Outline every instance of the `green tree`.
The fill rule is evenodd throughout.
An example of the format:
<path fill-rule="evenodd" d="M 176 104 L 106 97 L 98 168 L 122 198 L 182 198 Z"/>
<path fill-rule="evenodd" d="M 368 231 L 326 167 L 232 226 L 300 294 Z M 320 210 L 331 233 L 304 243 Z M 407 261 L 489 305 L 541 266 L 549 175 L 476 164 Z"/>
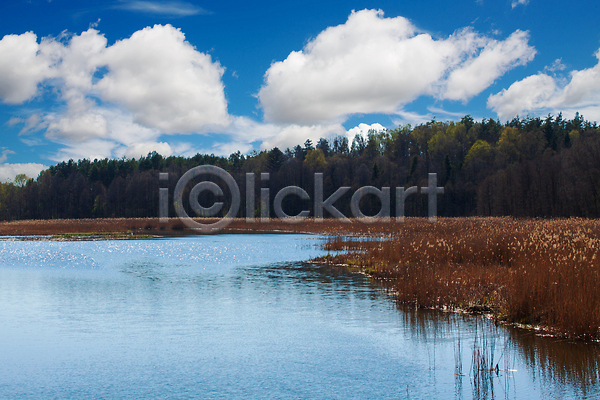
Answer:
<path fill-rule="evenodd" d="M 323 171 L 327 164 L 323 152 L 319 149 L 314 150 L 310 150 L 307 154 L 304 163 L 314 170 L 319 171 Z"/>
<path fill-rule="evenodd" d="M 26 174 L 17 174 L 14 179 L 14 185 L 19 187 L 23 187 L 33 178 L 29 178 Z"/>
<path fill-rule="evenodd" d="M 267 168 L 269 172 L 277 172 L 281 167 L 285 161 L 285 156 L 279 148 L 275 147 L 268 153 L 267 160 Z"/>

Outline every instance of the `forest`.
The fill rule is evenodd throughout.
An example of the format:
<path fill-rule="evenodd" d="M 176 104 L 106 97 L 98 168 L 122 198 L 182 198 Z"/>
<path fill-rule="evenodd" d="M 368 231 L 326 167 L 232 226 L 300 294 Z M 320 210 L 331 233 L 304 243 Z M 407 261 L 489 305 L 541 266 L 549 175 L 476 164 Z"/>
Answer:
<path fill-rule="evenodd" d="M 240 188 L 242 203 L 237 217 L 246 217 L 246 173 L 255 173 L 255 216 L 260 216 L 260 188 L 268 188 L 272 199 L 281 188 L 292 185 L 301 187 L 314 199 L 314 172 L 322 172 L 325 199 L 343 185 L 352 189 L 335 202 L 335 207 L 346 216 L 351 216 L 350 199 L 353 192 L 362 186 L 391 187 L 392 204 L 396 187 L 427 186 L 428 173 L 437 173 L 438 186 L 444 186 L 444 194 L 437 196 L 438 216 L 590 217 L 600 217 L 600 128 L 577 114 L 571 121 L 559 116 L 516 118 L 503 124 L 493 119 L 474 120 L 469 114 L 458 122 L 433 120 L 416 126 L 404 125 L 381 131 L 369 131 L 366 137 L 358 134 L 350 141 L 347 137 L 323 138 L 316 143 L 307 140 L 293 148 L 256 151 L 246 155 L 236 152 L 227 157 L 199 154 L 189 158 L 178 156 L 164 157 L 154 152 L 138 159 L 71 160 L 51 166 L 36 178 L 18 176 L 15 181 L 0 184 L 0 220 L 126 217 L 159 217 L 159 188 L 169 188 L 169 216 L 176 217 L 172 199 L 177 181 L 188 170 L 199 165 L 213 165 L 223 168 L 233 176 Z M 406 198 L 405 216 L 427 216 L 427 195 L 415 194 Z M 283 209 L 290 216 L 307 209 L 314 216 L 310 201 L 291 195 L 284 198 Z M 224 183 L 216 181 L 226 191 L 222 197 L 206 191 L 202 192 L 198 201 L 207 208 L 216 201 L 224 202 L 223 213 L 227 212 L 231 199 Z M 360 208 L 365 215 L 376 215 L 382 206 L 379 199 L 372 194 L 362 198 Z M 192 181 L 186 188 L 184 200 L 194 185 Z M 159 180 L 160 172 L 168 174 L 168 180 Z M 260 179 L 263 172 L 269 172 L 269 180 Z M 188 214 L 194 214 L 187 203 Z M 198 182 L 207 178 L 199 175 Z"/>

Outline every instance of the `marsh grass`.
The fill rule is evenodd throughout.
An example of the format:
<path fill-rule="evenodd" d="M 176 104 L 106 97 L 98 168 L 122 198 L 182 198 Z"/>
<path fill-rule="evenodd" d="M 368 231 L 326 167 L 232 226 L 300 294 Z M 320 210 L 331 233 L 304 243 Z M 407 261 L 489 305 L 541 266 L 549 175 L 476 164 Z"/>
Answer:
<path fill-rule="evenodd" d="M 399 301 L 427 308 L 453 307 L 475 312 L 493 312 L 497 318 L 505 321 L 549 328 L 561 335 L 589 339 L 599 339 L 600 312 L 600 221 L 582 219 L 520 220 L 509 218 L 440 218 L 436 224 L 429 224 L 425 219 L 410 219 L 397 231 L 389 231 L 389 240 L 347 240 L 342 237 L 333 237 L 325 248 L 343 253 L 324 258 L 324 262 L 358 265 L 376 279 L 383 282 L 394 291 Z"/>

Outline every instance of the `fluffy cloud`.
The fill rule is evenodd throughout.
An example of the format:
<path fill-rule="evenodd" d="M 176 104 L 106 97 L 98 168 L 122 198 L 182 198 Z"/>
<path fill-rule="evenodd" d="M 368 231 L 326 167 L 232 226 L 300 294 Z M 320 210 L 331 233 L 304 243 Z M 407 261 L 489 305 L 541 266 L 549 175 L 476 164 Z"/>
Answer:
<path fill-rule="evenodd" d="M 164 133 L 180 133 L 203 132 L 230 125 L 223 85 L 221 79 L 224 69 L 208 55 L 198 52 L 186 41 L 182 32 L 169 25 L 163 26 L 158 25 L 135 32 L 130 38 L 117 42 L 104 51 L 99 63 L 107 65 L 109 71 L 95 86 L 103 99 L 125 106 L 127 110 L 133 114 L 135 122 L 144 126 L 157 129 Z"/>
<path fill-rule="evenodd" d="M 463 66 L 452 71 L 445 84 L 446 88 L 441 98 L 465 101 L 480 93 L 506 72 L 519 65 L 523 65 L 532 60 L 536 51 L 528 45 L 528 33 L 521 31 L 516 31 L 508 37 L 505 41 L 487 40 L 481 52 L 475 57 L 470 58 Z"/>
<path fill-rule="evenodd" d="M 28 32 L 20 35 L 5 35 L 0 42 L 0 92 L 0 99 L 4 102 L 10 104 L 19 104 L 35 96 L 38 91 L 38 84 L 51 75 L 49 61 L 44 55 L 38 54 L 40 49 L 37 41 L 37 37 L 33 32 Z"/>
<path fill-rule="evenodd" d="M 504 89 L 499 93 L 492 95 L 488 98 L 487 106 L 496 112 L 501 120 L 507 120 L 519 115 L 530 113 L 538 115 L 550 112 L 555 113 L 562 111 L 569 116 L 574 115 L 577 110 L 587 118 L 594 120 L 600 120 L 600 49 L 595 55 L 599 61 L 594 67 L 577 71 L 572 71 L 565 83 L 561 84 L 563 80 L 545 73 L 540 73 L 525 78 L 512 84 L 508 89 Z"/>
<path fill-rule="evenodd" d="M 351 14 L 345 24 L 328 28 L 311 41 L 300 51 L 294 51 L 283 61 L 275 63 L 265 72 L 265 82 L 257 95 L 265 117 L 265 123 L 228 114 L 222 78 L 225 69 L 209 55 L 198 51 L 186 41 L 183 33 L 170 25 L 147 27 L 111 45 L 98 30 L 91 28 L 77 35 L 64 33 L 56 38 L 43 38 L 39 43 L 34 33 L 5 36 L 0 42 L 0 101 L 17 105 L 35 97 L 42 82 L 56 92 L 65 106 L 58 112 L 38 113 L 22 119 L 11 119 L 13 124 L 22 124 L 21 136 L 43 130 L 45 138 L 64 146 L 51 158 L 56 161 L 72 158 L 138 157 L 154 150 L 164 155 L 191 153 L 195 146 L 165 140 L 164 134 L 212 133 L 215 144 L 208 152 L 227 154 L 238 150 L 245 152 L 258 145 L 263 149 L 292 147 L 309 138 L 315 143 L 319 138 L 340 135 L 355 136 L 341 125 L 350 114 L 385 113 L 404 118 L 408 115 L 401 107 L 424 94 L 440 99 L 467 100 L 481 92 L 507 71 L 532 59 L 536 51 L 528 45 L 528 33 L 518 31 L 501 41 L 485 37 L 469 29 L 459 30 L 447 38 L 439 39 L 418 31 L 405 17 L 384 18 L 382 11 L 364 10 Z M 126 1 L 120 5 L 151 9 L 156 3 L 148 1 Z"/>
<path fill-rule="evenodd" d="M 0 182 L 12 182 L 17 174 L 24 174 L 31 178 L 37 178 L 40 172 L 48 168 L 47 166 L 41 164 L 33 163 L 18 163 L 12 164 L 4 163 L 0 163 Z"/>
<path fill-rule="evenodd" d="M 160 135 L 159 131 L 134 123 L 132 115 L 114 107 L 110 108 L 95 107 L 90 109 L 84 115 L 79 115 L 80 119 L 72 118 L 68 115 L 62 115 L 58 116 L 50 115 L 46 117 L 48 128 L 46 136 L 66 146 L 51 158 L 55 161 L 62 161 L 71 158 L 76 159 L 85 158 L 92 159 L 97 158 L 124 157 L 138 157 L 156 151 L 163 155 L 168 156 L 174 153 L 171 147 L 166 147 L 165 143 L 156 141 Z"/>
<path fill-rule="evenodd" d="M 385 127 L 378 123 L 370 124 L 361 123 L 357 126 L 352 128 L 347 131 L 347 135 L 351 143 L 352 139 L 358 134 L 359 134 L 366 138 L 370 130 L 374 130 L 378 132 L 385 130 Z"/>
<path fill-rule="evenodd" d="M 437 40 L 425 33 L 420 33 L 405 17 L 383 18 L 383 11 L 363 10 L 351 14 L 345 24 L 328 28 L 307 44 L 302 51 L 294 51 L 283 61 L 274 63 L 265 74 L 265 82 L 258 95 L 266 120 L 273 122 L 306 125 L 339 122 L 354 113 L 396 113 L 404 105 L 423 95 L 432 95 L 439 98 L 465 100 L 479 93 L 510 68 L 530 61 L 536 51 L 527 45 L 528 34 L 518 31 L 502 42 L 484 37 L 468 29 L 463 29 L 446 39 Z"/>
<path fill-rule="evenodd" d="M 508 120 L 526 111 L 530 111 L 546 107 L 549 100 L 556 93 L 556 84 L 553 78 L 545 74 L 537 74 L 526 78 L 511 85 L 508 90 L 504 89 L 499 93 L 488 97 L 487 106 L 496 112 L 501 120 Z"/>
<path fill-rule="evenodd" d="M 108 46 L 104 35 L 92 28 L 78 35 L 62 34 L 56 38 L 43 38 L 38 45 L 36 34 L 6 35 L 0 42 L 0 99 L 6 103 L 19 104 L 31 99 L 38 93 L 38 85 L 42 82 L 54 87 L 65 104 L 65 112 L 33 115 L 26 119 L 12 119 L 11 124 L 24 124 L 20 134 L 26 134 L 46 128 L 45 137 L 66 146 L 52 159 L 109 157 L 118 155 L 139 155 L 140 151 L 158 151 L 168 156 L 174 152 L 168 144 L 157 140 L 161 134 L 188 133 L 203 133 L 215 130 L 222 131 L 231 124 L 221 79 L 224 69 L 208 55 L 200 52 L 187 42 L 182 32 L 170 25 L 157 25 L 136 32 L 130 37 Z"/>
<path fill-rule="evenodd" d="M 50 122 L 47 131 L 46 136 L 55 139 L 66 139 L 70 141 L 78 142 L 96 138 L 106 138 L 108 135 L 108 124 L 106 118 L 100 115 L 89 112 L 83 113 L 74 113 L 62 116 L 56 121 Z"/>

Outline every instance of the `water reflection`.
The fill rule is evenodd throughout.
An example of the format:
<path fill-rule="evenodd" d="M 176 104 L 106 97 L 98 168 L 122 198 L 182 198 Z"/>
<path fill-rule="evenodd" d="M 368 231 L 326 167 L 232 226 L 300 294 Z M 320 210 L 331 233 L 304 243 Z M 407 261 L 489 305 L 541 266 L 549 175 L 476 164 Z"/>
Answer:
<path fill-rule="evenodd" d="M 548 396 L 552 395 L 559 397 L 570 389 L 574 389 L 580 395 L 585 398 L 598 396 L 600 381 L 599 369 L 600 365 L 600 345 L 569 341 L 570 340 L 543 337 L 519 330 L 506 328 L 508 337 L 525 364 L 531 371 L 535 379 L 543 383 L 541 386 L 546 388 Z"/>
<path fill-rule="evenodd" d="M 533 332 L 509 326 L 499 326 L 484 318 L 430 310 L 419 310 L 403 305 L 398 305 L 404 326 L 412 339 L 427 344 L 431 355 L 441 351 L 447 341 L 453 341 L 455 389 L 454 398 L 499 399 L 528 398 L 528 396 L 540 398 L 596 398 L 600 396 L 600 346 L 595 343 L 586 343 L 557 338 L 542 336 Z M 465 385 L 471 389 L 470 394 L 464 392 Z M 434 356 L 431 368 L 436 368 Z"/>

